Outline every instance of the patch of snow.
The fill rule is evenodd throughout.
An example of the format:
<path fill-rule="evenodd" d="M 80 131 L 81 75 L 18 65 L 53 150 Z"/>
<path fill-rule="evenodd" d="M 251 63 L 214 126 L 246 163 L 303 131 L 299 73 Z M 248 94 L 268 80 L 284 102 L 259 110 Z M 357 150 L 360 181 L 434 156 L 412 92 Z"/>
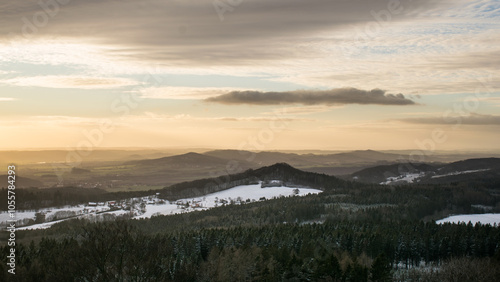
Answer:
<path fill-rule="evenodd" d="M 54 221 L 50 222 L 47 222 L 39 224 L 36 224 L 28 226 L 16 228 L 16 230 L 20 230 L 41 229 L 45 229 L 49 228 L 53 225 L 60 222 L 64 221 L 67 219 L 63 219 L 61 220 Z"/>
<path fill-rule="evenodd" d="M 467 223 L 470 221 L 473 224 L 479 223 L 484 224 L 490 224 L 492 225 L 496 223 L 498 226 L 500 223 L 500 214 L 490 213 L 486 214 L 474 214 L 456 215 L 452 216 L 436 221 L 437 224 L 448 223 L 458 223 L 462 222 Z"/>
<path fill-rule="evenodd" d="M 387 185 L 392 183 L 401 182 L 414 183 L 414 181 L 421 177 L 425 176 L 425 172 L 421 172 L 419 173 L 405 173 L 401 175 L 394 177 L 388 177 L 385 182 L 381 182 L 380 184 L 383 185 Z"/>
<path fill-rule="evenodd" d="M 478 170 L 470 170 L 458 172 L 459 171 L 449 173 L 447 174 L 441 175 L 437 175 L 430 177 L 433 178 L 439 178 L 449 176 L 459 175 L 462 174 L 466 174 L 479 172 L 491 170 L 489 169 L 480 169 Z"/>
<path fill-rule="evenodd" d="M 165 215 L 181 213 L 183 210 L 175 204 L 164 204 L 162 205 L 149 205 L 146 207 L 146 211 L 144 214 L 134 217 L 135 218 L 150 218 L 154 215 Z"/>
<path fill-rule="evenodd" d="M 34 211 L 16 211 L 15 213 L 15 217 L 16 221 L 21 221 L 24 219 L 35 219 L 35 216 L 36 212 Z M 1 212 L 0 215 L 0 225 L 6 225 L 8 220 L 14 219 L 9 217 L 9 213 L 7 212 Z"/>
<path fill-rule="evenodd" d="M 72 217 L 77 215 L 82 214 L 85 207 L 84 205 L 78 205 L 76 206 L 66 206 L 58 208 L 45 208 L 37 210 L 16 211 L 15 214 L 16 224 L 19 226 L 24 223 L 22 222 L 30 219 L 35 220 L 36 218 L 36 213 L 41 213 L 45 215 L 45 220 L 51 221 L 54 219 L 61 219 L 67 217 Z M 8 212 L 0 212 L 0 226 L 7 225 L 7 221 L 11 219 Z M 104 210 L 102 208 L 97 211 Z"/>

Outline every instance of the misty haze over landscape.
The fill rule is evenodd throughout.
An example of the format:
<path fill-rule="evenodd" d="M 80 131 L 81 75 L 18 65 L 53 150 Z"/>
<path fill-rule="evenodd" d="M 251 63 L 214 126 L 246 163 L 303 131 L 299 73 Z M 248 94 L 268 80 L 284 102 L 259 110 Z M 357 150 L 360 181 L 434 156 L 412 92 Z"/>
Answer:
<path fill-rule="evenodd" d="M 84 1 L 70 0 L 0 1 L 0 281 L 500 281 L 500 24 L 500 2 L 495 0 L 451 1 L 404 0 L 316 0 Z"/>

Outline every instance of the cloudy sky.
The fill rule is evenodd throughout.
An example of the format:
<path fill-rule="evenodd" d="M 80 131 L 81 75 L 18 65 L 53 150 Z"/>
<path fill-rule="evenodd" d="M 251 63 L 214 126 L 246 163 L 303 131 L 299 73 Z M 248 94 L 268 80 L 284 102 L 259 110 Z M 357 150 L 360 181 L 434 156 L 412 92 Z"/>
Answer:
<path fill-rule="evenodd" d="M 420 149 L 455 150 L 500 149 L 500 1 L 424 0 L 64 0 L 0 1 L 0 149 L 45 148 L 132 147 L 192 147 L 235 148 L 254 150 L 290 149 Z"/>

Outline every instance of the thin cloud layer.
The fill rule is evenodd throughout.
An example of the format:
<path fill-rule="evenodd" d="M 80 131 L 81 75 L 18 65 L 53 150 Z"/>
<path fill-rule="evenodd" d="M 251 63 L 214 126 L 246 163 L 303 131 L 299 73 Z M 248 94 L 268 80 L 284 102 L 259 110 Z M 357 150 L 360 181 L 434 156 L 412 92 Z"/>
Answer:
<path fill-rule="evenodd" d="M 28 39 L 51 38 L 79 38 L 123 48 L 123 55 L 154 61 L 167 61 L 179 64 L 185 63 L 214 64 L 224 60 L 224 64 L 248 64 L 248 60 L 262 60 L 279 59 L 295 55 L 289 49 L 287 55 L 267 47 L 279 45 L 284 40 L 294 39 L 324 31 L 330 31 L 348 26 L 380 21 L 395 22 L 415 17 L 409 13 L 419 10 L 431 9 L 436 6 L 436 1 L 428 0 L 401 0 L 389 7 L 390 0 L 358 0 L 342 1 L 320 0 L 277 0 L 273 1 L 261 0 L 246 0 L 239 4 L 231 4 L 239 1 L 219 1 L 226 3 L 226 8 L 218 8 L 214 0 L 188 1 L 170 1 L 156 0 L 134 1 L 93 0 L 87 1 L 76 0 L 70 1 L 20 1 L 0 0 L 0 40 L 13 39 L 20 36 Z"/>
<path fill-rule="evenodd" d="M 20 77 L 4 80 L 0 80 L 0 84 L 15 85 L 15 86 L 34 87 L 59 88 L 93 89 L 102 89 L 117 88 L 127 86 L 136 85 L 139 83 L 134 80 L 123 78 L 78 76 L 36 76 L 32 77 Z"/>
<path fill-rule="evenodd" d="M 338 88 L 340 89 L 322 90 L 306 90 L 282 92 L 239 91 L 235 91 L 215 97 L 205 99 L 206 102 L 226 104 L 276 105 L 292 104 L 313 105 L 342 105 L 346 104 L 381 105 L 414 105 L 415 102 L 407 98 L 402 94 L 386 94 L 386 91 L 379 89 L 374 89 L 369 91 L 352 88 Z"/>
<path fill-rule="evenodd" d="M 454 116 L 432 117 L 412 118 L 402 119 L 398 120 L 406 123 L 419 124 L 444 125 L 444 124 L 453 125 L 461 124 L 466 125 L 491 125 L 500 126 L 500 115 L 486 115 L 474 113 L 467 116 Z"/>
<path fill-rule="evenodd" d="M 0 97 L 0 102 L 8 102 L 17 100 L 15 98 L 7 97 Z"/>
<path fill-rule="evenodd" d="M 141 97 L 149 99 L 196 99 L 194 100 L 204 99 L 224 94 L 230 91 L 238 90 L 238 89 L 226 87 L 207 87 L 203 88 L 199 87 L 182 87 L 169 86 L 165 87 L 160 87 L 146 88 L 141 90 Z"/>

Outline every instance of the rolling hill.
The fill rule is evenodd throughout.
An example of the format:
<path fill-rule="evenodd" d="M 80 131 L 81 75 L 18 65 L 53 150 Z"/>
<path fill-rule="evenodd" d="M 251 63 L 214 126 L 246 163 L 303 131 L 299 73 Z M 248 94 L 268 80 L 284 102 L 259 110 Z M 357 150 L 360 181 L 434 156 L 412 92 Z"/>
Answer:
<path fill-rule="evenodd" d="M 370 183 L 393 184 L 416 183 L 450 183 L 454 182 L 489 181 L 500 181 L 500 158 L 481 158 L 479 159 L 471 159 L 454 162 L 448 164 L 402 163 L 390 165 L 377 166 L 361 170 L 351 175 L 350 179 L 361 182 Z"/>
<path fill-rule="evenodd" d="M 426 172 L 432 172 L 436 170 L 436 167 L 428 164 L 423 163 L 419 164 L 400 164 L 382 165 L 368 168 L 364 169 L 352 174 L 351 178 L 356 181 L 368 183 L 380 183 L 386 181 L 390 177 L 396 177 L 404 174 Z"/>
<path fill-rule="evenodd" d="M 38 187 L 42 186 L 42 182 L 34 179 L 29 178 L 16 175 L 15 182 L 15 187 L 18 188 L 23 188 Z M 10 184 L 7 183 L 8 175 L 0 175 L 0 179 L 4 179 L 5 181 L 0 187 L 6 187 Z"/>
<path fill-rule="evenodd" d="M 264 167 L 257 169 L 250 169 L 242 173 L 226 175 L 214 178 L 208 178 L 174 184 L 161 190 L 160 193 L 161 197 L 170 200 L 176 200 L 181 198 L 196 197 L 228 189 L 236 186 L 243 185 L 253 184 L 261 181 L 278 180 L 290 187 L 297 186 L 315 188 L 324 191 L 334 190 L 335 188 L 348 186 L 349 183 L 336 177 L 323 174 L 302 171 L 291 166 L 285 163 L 278 163 L 273 165 Z"/>
<path fill-rule="evenodd" d="M 132 161 L 127 162 L 126 164 L 131 164 L 148 166 L 167 167 L 177 167 L 175 168 L 184 167 L 192 168 L 201 167 L 208 167 L 221 166 L 226 165 L 228 161 L 223 159 L 211 156 L 190 152 L 190 153 L 153 159 L 138 160 Z"/>

